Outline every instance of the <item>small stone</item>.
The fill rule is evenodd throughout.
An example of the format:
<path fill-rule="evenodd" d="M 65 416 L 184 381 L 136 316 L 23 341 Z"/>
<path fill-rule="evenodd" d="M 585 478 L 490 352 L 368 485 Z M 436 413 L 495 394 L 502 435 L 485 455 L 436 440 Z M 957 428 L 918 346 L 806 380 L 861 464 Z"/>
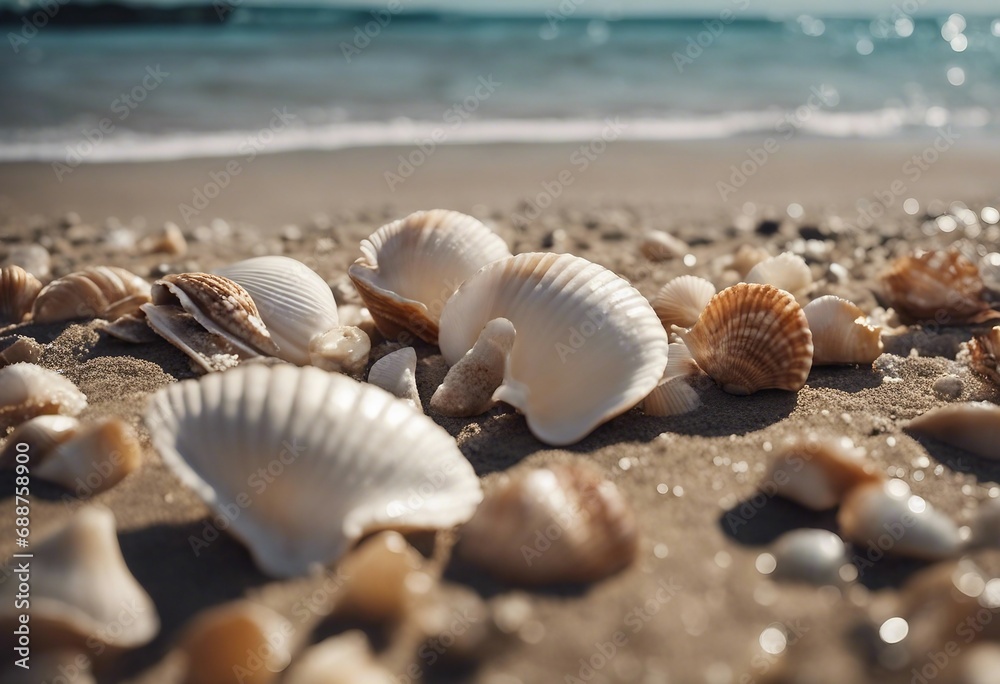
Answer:
<path fill-rule="evenodd" d="M 780 222 L 772 219 L 764 219 L 757 224 L 756 231 L 757 233 L 763 235 L 768 236 L 776 234 L 780 230 L 781 226 Z"/>
<path fill-rule="evenodd" d="M 956 400 L 961 396 L 963 389 L 963 384 L 960 378 L 954 375 L 945 375 L 936 380 L 933 385 L 933 390 L 939 397 L 950 400 Z"/>

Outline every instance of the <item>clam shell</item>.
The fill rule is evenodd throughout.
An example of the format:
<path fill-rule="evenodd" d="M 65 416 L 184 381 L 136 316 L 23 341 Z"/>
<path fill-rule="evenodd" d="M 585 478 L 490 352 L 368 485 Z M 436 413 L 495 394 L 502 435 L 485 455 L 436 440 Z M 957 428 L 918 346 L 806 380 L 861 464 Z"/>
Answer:
<path fill-rule="evenodd" d="M 37 416 L 48 414 L 78 415 L 87 405 L 87 398 L 70 380 L 55 372 L 30 363 L 17 363 L 0 369 L 0 431 Z"/>
<path fill-rule="evenodd" d="M 867 549 L 871 546 L 890 554 L 938 561 L 955 555 L 962 549 L 962 540 L 957 526 L 951 519 L 936 510 L 923 499 L 911 493 L 907 484 L 901 480 L 891 480 L 884 483 L 871 483 L 858 486 L 848 492 L 838 513 L 837 520 L 845 538 L 857 545 Z"/>
<path fill-rule="evenodd" d="M 402 535 L 393 530 L 379 533 L 366 541 L 344 558 L 337 571 L 340 576 L 349 578 L 341 588 L 336 608 L 336 616 L 356 618 L 368 622 L 400 621 L 414 609 L 434 585 L 434 580 L 423 569 L 425 564 L 420 553 L 406 542 Z"/>
<path fill-rule="evenodd" d="M 140 309 L 137 313 L 125 315 L 103 326 L 102 330 L 109 335 L 117 339 L 134 344 L 139 344 L 153 342 L 161 338 L 148 324 L 145 312 Z"/>
<path fill-rule="evenodd" d="M 413 347 L 405 347 L 383 357 L 374 363 L 369 371 L 368 382 L 385 390 L 397 397 L 406 401 L 419 411 L 423 411 L 415 379 L 417 356 Z"/>
<path fill-rule="evenodd" d="M 813 365 L 854 364 L 871 364 L 880 356 L 883 350 L 880 327 L 868 324 L 864 312 L 850 301 L 832 295 L 818 298 L 802 308 L 808 321 L 814 346 Z"/>
<path fill-rule="evenodd" d="M 1000 359 L 1000 326 L 995 326 L 987 333 L 974 336 L 967 345 L 970 366 L 976 371 L 991 380 L 1000 386 L 1000 367 L 998 367 L 998 359 Z"/>
<path fill-rule="evenodd" d="M 621 571 L 635 559 L 638 546 L 638 534 L 634 514 L 615 485 L 588 463 L 571 462 L 535 469 L 522 469 L 503 475 L 474 516 L 462 529 L 457 551 L 465 559 L 504 581 L 526 585 L 594 582 Z"/>
<path fill-rule="evenodd" d="M 154 394 L 145 418 L 154 444 L 167 466 L 214 509 L 223 513 L 235 506 L 242 511 L 227 529 L 247 546 L 259 567 L 270 575 L 285 577 L 306 573 L 313 566 L 335 562 L 362 535 L 382 529 L 439 529 L 462 523 L 471 516 L 482 496 L 478 478 L 450 435 L 411 406 L 379 388 L 315 368 L 253 365 L 171 385 Z M 271 473 L 263 482 L 257 472 Z"/>
<path fill-rule="evenodd" d="M 431 398 L 430 407 L 440 415 L 464 417 L 480 415 L 495 405 L 494 393 L 503 381 L 506 361 L 513 347 L 516 332 L 510 321 L 499 317 L 486 324 L 472 348 L 450 368 L 442 383 Z"/>
<path fill-rule="evenodd" d="M 972 322 L 980 322 L 1000 316 L 998 312 L 992 311 L 984 298 L 984 285 L 977 266 L 956 250 L 934 250 L 922 254 L 903 256 L 893 261 L 887 270 L 879 276 L 884 296 L 889 304 L 908 322 L 930 321 L 940 325 L 954 325 Z"/>
<path fill-rule="evenodd" d="M 651 261 L 658 262 L 667 260 L 682 256 L 688 252 L 689 248 L 685 242 L 663 231 L 657 230 L 649 230 L 643 236 L 640 248 L 643 255 Z"/>
<path fill-rule="evenodd" d="M 76 434 L 54 446 L 46 453 L 33 453 L 34 475 L 72 491 L 81 497 L 89 497 L 111 488 L 129 474 L 138 469 L 141 463 L 141 449 L 136 436 L 130 427 L 118 418 L 110 418 L 96 425 L 78 430 Z"/>
<path fill-rule="evenodd" d="M 726 289 L 714 296 L 690 332 L 675 328 L 689 348 L 699 366 L 724 390 L 732 394 L 745 395 L 769 388 L 797 391 L 804 386 L 812 365 L 813 345 L 807 319 L 794 298 L 788 293 L 769 285 L 741 283 Z"/>
<path fill-rule="evenodd" d="M 41 415 L 24 422 L 9 435 L 2 450 L 0 450 L 0 469 L 9 470 L 15 468 L 18 451 L 16 447 L 19 443 L 27 445 L 27 453 L 31 454 L 33 464 L 40 460 L 55 447 L 76 435 L 80 427 L 80 421 L 75 417 L 63 415 Z"/>
<path fill-rule="evenodd" d="M 694 410 L 702 404 L 699 395 L 691 386 L 686 377 L 679 376 L 663 380 L 643 401 L 642 408 L 646 415 L 662 417 L 685 414 Z"/>
<path fill-rule="evenodd" d="M 684 275 L 672 280 L 662 287 L 651 302 L 653 308 L 667 332 L 675 325 L 684 328 L 689 328 L 693 326 L 716 292 L 715 286 L 705 279 L 690 275 Z"/>
<path fill-rule="evenodd" d="M 449 298 L 465 280 L 485 265 L 511 255 L 505 242 L 477 219 L 457 212 L 437 209 L 417 212 L 380 228 L 361 243 L 362 256 L 349 269 L 349 274 L 381 333 L 392 340 L 405 330 L 430 343 L 436 343 L 441 312 Z"/>
<path fill-rule="evenodd" d="M 986 459 L 1000 460 L 1000 406 L 985 402 L 965 402 L 951 404 L 933 409 L 914 419 L 909 424 L 907 430 L 931 437 Z"/>
<path fill-rule="evenodd" d="M 16 341 L 4 349 L 0 354 L 0 368 L 19 363 L 27 363 L 36 364 L 41 358 L 43 351 L 43 347 L 32 338 L 24 337 L 19 337 Z"/>
<path fill-rule="evenodd" d="M 376 662 L 364 633 L 356 630 L 347 632 L 325 640 L 303 652 L 296 660 L 283 679 L 283 684 L 395 684 L 399 681 L 397 677 Z"/>
<path fill-rule="evenodd" d="M 0 326 L 22 322 L 31 311 L 35 300 L 38 294 L 42 289 L 42 284 L 36 277 L 19 266 L 12 265 L 0 268 Z"/>
<path fill-rule="evenodd" d="M 32 320 L 37 323 L 49 323 L 98 318 L 110 320 L 135 311 L 150 299 L 150 285 L 140 277 L 124 269 L 116 267 L 89 267 L 57 279 L 45 286 L 35 299 L 32 312 Z"/>
<path fill-rule="evenodd" d="M 787 533 L 778 538 L 771 549 L 776 563 L 772 577 L 783 580 L 804 582 L 818 586 L 843 584 L 840 574 L 841 568 L 850 563 L 846 546 L 839 536 L 830 531 L 819 529 L 799 529 Z"/>
<path fill-rule="evenodd" d="M 885 479 L 870 463 L 865 462 L 865 451 L 856 447 L 848 437 L 833 439 L 812 434 L 802 438 L 793 440 L 782 447 L 772 459 L 759 487 L 767 494 L 781 496 L 813 510 L 827 510 L 838 506 L 850 490 L 867 483 L 880 482 Z"/>
<path fill-rule="evenodd" d="M 754 283 L 767 284 L 788 292 L 800 300 L 806 296 L 813 287 L 813 280 L 811 271 L 803 258 L 791 252 L 785 252 L 775 256 L 766 258 L 754 266 L 747 274 L 745 279 L 747 283 Z"/>
<path fill-rule="evenodd" d="M 146 304 L 142 309 L 149 327 L 154 331 L 186 354 L 204 372 L 222 371 L 237 366 L 242 359 L 257 357 L 255 352 L 249 353 L 243 348 L 237 348 L 226 338 L 205 329 L 194 316 L 188 313 L 180 306 Z M 128 327 L 120 332 L 127 335 L 135 332 L 134 323 L 130 322 Z"/>
<path fill-rule="evenodd" d="M 441 318 L 440 349 L 449 365 L 454 365 L 471 349 L 488 321 L 506 317 L 518 332 L 504 372 L 504 381 L 494 394 L 494 399 L 509 403 L 526 415 L 529 428 L 540 440 L 556 446 L 577 442 L 598 426 L 636 405 L 659 383 L 667 360 L 668 337 L 648 302 L 628 282 L 603 267 L 569 254 L 527 253 L 492 263 L 467 280 L 448 302 Z"/>

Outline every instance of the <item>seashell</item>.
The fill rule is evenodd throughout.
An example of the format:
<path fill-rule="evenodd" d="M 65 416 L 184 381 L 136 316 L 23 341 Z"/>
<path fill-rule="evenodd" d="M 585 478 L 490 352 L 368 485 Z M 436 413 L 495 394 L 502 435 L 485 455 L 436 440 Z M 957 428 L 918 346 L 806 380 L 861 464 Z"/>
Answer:
<path fill-rule="evenodd" d="M 38 294 L 42 289 L 42 284 L 35 276 L 19 266 L 12 265 L 0 268 L 0 326 L 22 322 L 31 311 Z"/>
<path fill-rule="evenodd" d="M 365 307 L 357 304 L 343 304 L 338 306 L 338 315 L 342 324 L 357 327 L 366 333 L 371 338 L 376 334 L 377 328 L 369 310 Z"/>
<path fill-rule="evenodd" d="M 994 326 L 988 333 L 975 335 L 966 345 L 969 357 L 969 364 L 974 370 L 1000 385 L 1000 367 L 998 367 L 998 359 L 1000 359 L 1000 326 Z"/>
<path fill-rule="evenodd" d="M 811 434 L 806 437 L 790 441 L 772 459 L 759 487 L 765 494 L 782 496 L 812 510 L 822 511 L 837 507 L 849 491 L 863 484 L 883 482 L 884 478 L 871 464 L 865 462 L 865 449 L 856 448 L 850 438 L 844 437 L 837 439 L 822 438 L 815 434 Z"/>
<path fill-rule="evenodd" d="M 16 444 L 25 444 L 33 465 L 54 448 L 78 434 L 81 421 L 71 416 L 51 414 L 38 416 L 24 422 L 9 435 L 3 449 L 0 449 L 0 469 L 9 470 L 15 468 L 17 453 L 25 453 L 24 448 L 19 452 L 16 448 Z"/>
<path fill-rule="evenodd" d="M 150 286 L 145 280 L 127 270 L 116 267 L 89 267 L 53 281 L 44 287 L 35 299 L 32 312 L 32 320 L 37 323 L 50 323 L 97 318 L 111 320 L 123 315 L 137 311 L 144 304 L 150 300 Z"/>
<path fill-rule="evenodd" d="M 106 324 L 100 328 L 107 334 L 117 339 L 134 344 L 139 344 L 153 342 L 162 338 L 148 325 L 145 311 L 140 311 L 122 316 L 113 321 Z"/>
<path fill-rule="evenodd" d="M 258 566 L 266 573 L 283 578 L 306 573 L 312 566 L 334 562 L 364 534 L 383 529 L 438 529 L 460 524 L 471 516 L 482 497 L 478 478 L 450 435 L 421 413 L 379 388 L 315 368 L 253 365 L 170 385 L 153 395 L 146 417 L 154 445 L 169 468 L 216 510 L 224 510 L 247 498 L 246 485 L 262 467 L 272 473 L 280 467 L 282 477 L 272 477 L 265 490 L 249 498 L 253 504 L 233 520 L 228 530 L 248 547 Z"/>
<path fill-rule="evenodd" d="M 37 364 L 41 358 L 43 351 L 43 346 L 30 337 L 20 337 L 14 342 L 5 348 L 0 354 L 0 368 L 19 363 L 24 363 Z"/>
<path fill-rule="evenodd" d="M 933 409 L 912 420 L 906 430 L 928 436 L 986 459 L 1000 460 L 1000 406 L 985 402 L 964 402 L 951 404 Z"/>
<path fill-rule="evenodd" d="M 244 358 L 255 358 L 245 351 L 236 347 L 225 338 L 208 331 L 191 315 L 180 306 L 164 305 L 144 305 L 143 311 L 150 328 L 186 354 L 204 372 L 222 371 L 237 366 Z M 130 333 L 126 328 L 122 333 L 126 335 Z M 134 328 L 134 324 L 130 322 L 129 326 Z"/>
<path fill-rule="evenodd" d="M 806 296 L 813 287 L 813 279 L 811 271 L 802 257 L 790 252 L 785 252 L 776 256 L 767 258 L 754 266 L 747 274 L 745 279 L 747 283 L 754 283 L 767 284 L 790 293 L 796 298 L 800 300 Z"/>
<path fill-rule="evenodd" d="M 382 227 L 361 243 L 362 256 L 349 269 L 349 274 L 381 333 L 388 339 L 395 339 L 405 330 L 432 344 L 437 342 L 439 319 L 446 302 L 463 282 L 485 265 L 512 255 L 503 240 L 475 218 L 457 212 L 437 209 L 428 211 L 420 211 Z"/>
<path fill-rule="evenodd" d="M 434 583 L 433 578 L 423 569 L 424 563 L 422 555 L 408 544 L 402 535 L 394 531 L 384 531 L 370 538 L 344 558 L 337 568 L 338 575 L 349 578 L 339 590 L 340 599 L 336 606 L 336 615 L 358 618 L 367 622 L 399 621 L 413 610 L 419 601 L 427 596 Z"/>
<path fill-rule="evenodd" d="M 415 350 L 411 347 L 405 347 L 383 357 L 374 363 L 369 371 L 368 382 L 389 392 L 395 396 L 404 400 L 419 411 L 423 412 L 415 378 L 417 357 Z"/>
<path fill-rule="evenodd" d="M 314 365 L 328 371 L 339 372 L 356 377 L 361 376 L 368 363 L 371 347 L 370 339 L 364 331 L 354 326 L 338 326 L 311 340 L 310 346 L 310 357 Z"/>
<path fill-rule="evenodd" d="M 669 332 L 674 324 L 685 329 L 693 326 L 716 292 L 715 286 L 705 279 L 690 275 L 684 275 L 672 280 L 661 288 L 651 303 L 664 328 Z"/>
<path fill-rule="evenodd" d="M 0 369 L 0 431 L 37 416 L 48 414 L 78 415 L 87 405 L 86 396 L 70 381 L 58 373 L 30 363 L 17 363 Z"/>
<path fill-rule="evenodd" d="M 295 629 L 290 622 L 269 608 L 244 599 L 207 610 L 195 616 L 184 629 L 179 641 L 179 650 L 184 654 L 186 665 L 184 684 L 217 684 L 241 682 L 247 684 L 269 684 L 278 680 L 278 676 L 291 662 Z"/>
<path fill-rule="evenodd" d="M 867 324 L 865 313 L 850 301 L 835 296 L 829 295 L 818 298 L 802 308 L 808 321 L 814 346 L 813 365 L 852 364 L 872 364 L 882 353 L 881 328 Z"/>
<path fill-rule="evenodd" d="M 0 268 L 19 266 L 39 280 L 45 280 L 50 276 L 51 256 L 46 248 L 38 244 L 23 244 L 9 247 L 7 255 L 0 264 Z"/>
<path fill-rule="evenodd" d="M 506 362 L 515 341 L 515 329 L 511 322 L 504 318 L 497 318 L 486 324 L 472 348 L 452 366 L 430 400 L 431 408 L 442 416 L 463 417 L 480 415 L 494 406 L 496 402 L 493 398 L 494 393 L 503 381 Z"/>
<path fill-rule="evenodd" d="M 621 571 L 635 559 L 638 546 L 638 532 L 634 514 L 617 488 L 594 467 L 582 462 L 569 462 L 536 469 L 523 469 L 504 475 L 473 517 L 462 529 L 457 551 L 465 559 L 502 580 L 523 585 L 594 582 Z"/>
<path fill-rule="evenodd" d="M 651 416 L 664 417 L 688 413 L 699 407 L 701 403 L 699 395 L 691 386 L 685 376 L 679 376 L 663 380 L 643 401 L 642 407 L 645 414 Z"/>
<path fill-rule="evenodd" d="M 743 243 L 732 256 L 728 267 L 737 273 L 741 279 L 745 279 L 748 273 L 758 264 L 769 258 L 770 254 L 766 249 L 752 245 L 753 244 Z"/>
<path fill-rule="evenodd" d="M 66 527 L 33 547 L 31 566 L 31 628 L 32 646 L 40 651 L 55 648 L 78 648 L 95 654 L 137 647 L 150 642 L 159 631 L 159 619 L 153 602 L 129 571 L 123 559 L 116 535 L 114 514 L 102 507 L 89 506 L 77 510 Z M 18 618 L 14 610 L 18 582 L 4 582 L 0 587 L 3 600 L 0 609 L 0 622 L 12 626 Z"/>
<path fill-rule="evenodd" d="M 325 640 L 307 649 L 298 657 L 283 679 L 283 684 L 397 684 L 397 677 L 377 663 L 374 658 L 366 637 L 361 631 L 353 630 Z"/>
<path fill-rule="evenodd" d="M 938 560 L 954 556 L 961 550 L 962 540 L 957 526 L 951 519 L 935 510 L 932 506 L 920 497 L 913 495 L 905 481 L 896 479 L 887 482 L 863 484 L 852 489 L 846 495 L 837 516 L 837 520 L 845 538 L 855 544 L 867 548 L 870 544 L 890 554 L 930 560 Z"/>
<path fill-rule="evenodd" d="M 984 298 L 985 289 L 977 266 L 956 250 L 936 250 L 895 259 L 879 277 L 885 299 L 905 320 L 916 323 L 928 321 L 941 325 L 956 325 L 981 322 L 1000 317 L 1000 313 L 992 310 Z"/>
<path fill-rule="evenodd" d="M 839 536 L 830 531 L 819 529 L 799 529 L 788 532 L 777 539 L 771 550 L 775 560 L 775 568 L 771 576 L 776 579 L 804 582 L 818 586 L 843 584 L 840 571 L 843 566 L 850 564 L 846 546 Z"/>
<path fill-rule="evenodd" d="M 5 668 L 0 669 L 0 680 L 7 684 L 37 684 L 41 683 L 58 684 L 98 684 L 91 671 L 91 661 L 82 651 L 74 649 L 60 649 L 32 653 L 30 659 L 30 668 L 26 669 L 12 662 Z"/>
<path fill-rule="evenodd" d="M 668 360 L 662 378 L 664 380 L 683 376 L 688 377 L 703 374 L 703 372 L 695 361 L 689 348 L 682 342 L 673 342 L 668 347 Z"/>
<path fill-rule="evenodd" d="M 770 388 L 797 391 L 805 385 L 812 363 L 813 345 L 807 319 L 794 298 L 789 294 L 770 285 L 741 283 L 726 289 L 714 296 L 690 331 L 674 328 L 689 348 L 699 366 L 726 392 L 739 395 L 748 395 L 760 390 Z"/>
<path fill-rule="evenodd" d="M 187 241 L 179 227 L 174 222 L 166 222 L 161 233 L 148 236 L 140 241 L 138 246 L 140 251 L 147 254 L 165 254 L 173 256 L 183 256 L 187 250 Z"/>
<path fill-rule="evenodd" d="M 516 337 L 504 371 L 504 380 L 492 398 L 507 402 L 525 414 L 529 428 L 541 441 L 558 446 L 579 441 L 595 428 L 639 403 L 659 383 L 667 358 L 668 337 L 648 302 L 626 281 L 605 268 L 569 254 L 527 253 L 491 263 L 465 282 L 447 303 L 441 318 L 440 348 L 447 363 L 454 366 L 472 347 L 489 320 L 507 318 L 520 333 Z"/>
<path fill-rule="evenodd" d="M 683 241 L 663 231 L 657 230 L 648 230 L 643 236 L 640 248 L 643 255 L 651 261 L 657 262 L 669 260 L 686 254 L 689 250 L 688 245 Z"/>

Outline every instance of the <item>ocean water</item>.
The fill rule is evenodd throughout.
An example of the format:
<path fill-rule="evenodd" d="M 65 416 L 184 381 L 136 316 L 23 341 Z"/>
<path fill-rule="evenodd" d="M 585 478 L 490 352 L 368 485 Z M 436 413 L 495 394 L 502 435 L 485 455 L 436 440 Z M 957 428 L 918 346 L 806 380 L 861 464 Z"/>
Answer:
<path fill-rule="evenodd" d="M 0 112 L 0 160 L 40 160 L 73 163 L 161 159 L 391 144 L 405 145 L 518 141 L 585 140 L 615 130 L 616 139 L 711 139 L 774 130 L 815 136 L 880 138 L 921 134 L 948 125 L 974 136 L 1000 136 L 1000 19 L 993 17 L 910 18 L 899 14 L 857 20 L 802 17 L 782 21 L 742 18 L 735 2 L 732 17 L 605 21 L 572 17 L 504 18 L 324 11 L 281 11 L 238 7 L 226 21 L 192 25 L 95 28 L 42 27 L 26 41 L 0 48 L 0 80 L 5 94 Z"/>

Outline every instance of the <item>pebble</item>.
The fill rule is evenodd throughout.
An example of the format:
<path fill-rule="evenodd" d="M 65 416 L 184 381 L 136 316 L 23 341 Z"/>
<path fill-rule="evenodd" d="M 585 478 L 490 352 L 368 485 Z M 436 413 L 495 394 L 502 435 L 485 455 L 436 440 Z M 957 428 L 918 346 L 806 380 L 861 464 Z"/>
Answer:
<path fill-rule="evenodd" d="M 963 384 L 960 378 L 954 375 L 946 375 L 937 379 L 933 385 L 933 390 L 939 397 L 950 400 L 956 400 L 961 396 L 963 389 Z"/>

